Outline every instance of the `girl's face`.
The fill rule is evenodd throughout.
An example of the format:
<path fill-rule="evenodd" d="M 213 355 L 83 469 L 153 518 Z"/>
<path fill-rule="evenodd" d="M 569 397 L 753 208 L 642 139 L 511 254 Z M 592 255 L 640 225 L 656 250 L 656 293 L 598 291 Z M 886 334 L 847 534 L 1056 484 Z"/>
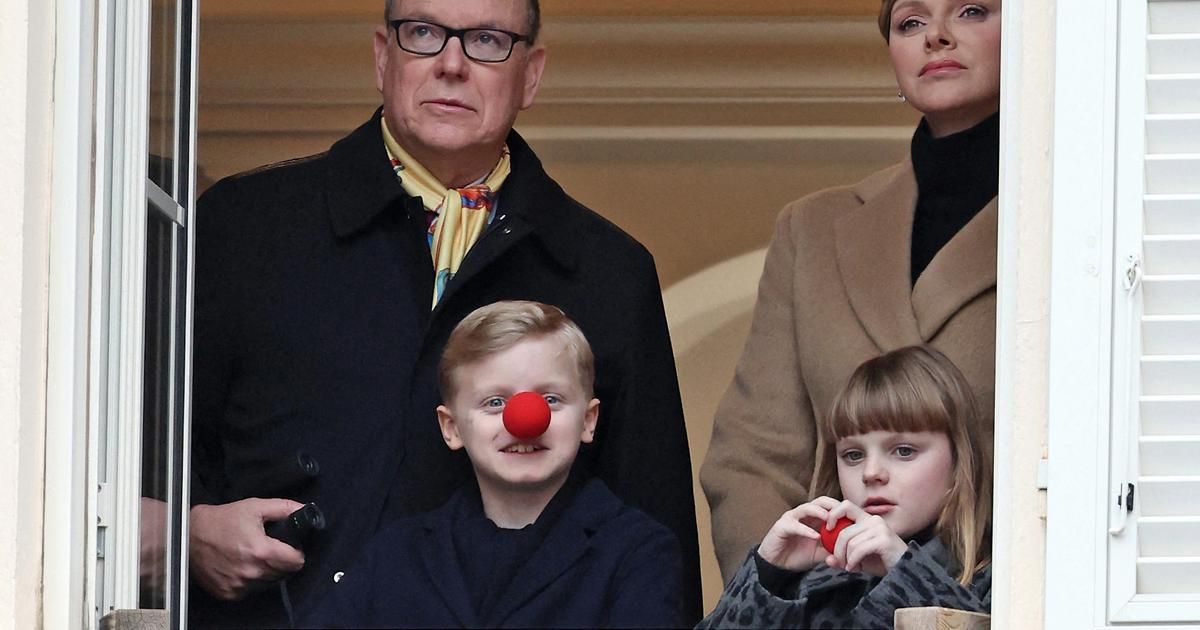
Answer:
<path fill-rule="evenodd" d="M 901 91 L 911 106 L 925 115 L 934 135 L 938 137 L 968 129 L 999 110 L 1001 41 L 1001 0 L 898 0 L 892 8 L 889 52 Z"/>
<path fill-rule="evenodd" d="M 954 458 L 947 433 L 937 431 L 911 432 L 906 433 L 878 430 L 837 440 L 836 448 L 838 476 L 843 498 L 860 506 L 868 513 L 881 516 L 896 535 L 905 540 L 936 522 L 953 484 Z"/>

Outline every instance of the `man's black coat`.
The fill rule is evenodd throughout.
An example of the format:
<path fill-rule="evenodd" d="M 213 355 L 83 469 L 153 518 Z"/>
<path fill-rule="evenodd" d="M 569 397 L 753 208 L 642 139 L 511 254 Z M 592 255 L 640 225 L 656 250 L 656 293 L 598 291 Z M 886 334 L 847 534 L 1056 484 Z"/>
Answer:
<path fill-rule="evenodd" d="M 376 529 L 400 516 L 431 510 L 442 504 L 470 471 L 466 458 L 445 448 L 433 411 L 440 402 L 435 368 L 450 330 L 474 308 L 503 299 L 531 299 L 559 306 L 583 329 L 596 355 L 596 393 L 602 408 L 595 443 L 584 447 L 578 460 L 626 502 L 662 522 L 679 538 L 684 560 L 685 620 L 700 617 L 700 586 L 690 462 L 677 380 L 653 259 L 638 242 L 565 194 L 516 132 L 509 137 L 513 171 L 501 190 L 496 218 L 467 256 L 436 309 L 430 310 L 434 276 L 420 200 L 407 196 L 391 168 L 384 150 L 378 113 L 323 154 L 224 179 L 201 197 L 196 218 L 192 503 L 217 504 L 267 494 L 245 482 L 255 472 L 303 449 L 322 467 L 317 482 L 283 495 L 320 504 L 329 527 L 306 547 L 306 567 L 288 580 L 288 591 L 298 611 L 318 598 Z M 190 604 L 194 627 L 286 624 L 275 589 L 236 603 L 216 602 L 194 587 Z"/>

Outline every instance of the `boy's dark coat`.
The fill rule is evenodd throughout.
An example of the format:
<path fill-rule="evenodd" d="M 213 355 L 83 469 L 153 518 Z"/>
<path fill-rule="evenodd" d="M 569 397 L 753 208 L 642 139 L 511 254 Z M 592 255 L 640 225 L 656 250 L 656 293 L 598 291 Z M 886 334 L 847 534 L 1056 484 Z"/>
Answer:
<path fill-rule="evenodd" d="M 430 513 L 397 521 L 371 541 L 360 559 L 334 588 L 332 594 L 302 626 L 335 628 L 392 627 L 670 627 L 679 626 L 679 546 L 668 530 L 638 511 L 625 507 L 601 482 L 593 479 L 585 485 L 552 527 L 537 551 L 511 580 L 494 613 L 485 618 L 476 616 L 453 542 L 454 517 L 467 497 L 460 491 L 446 505 Z"/>

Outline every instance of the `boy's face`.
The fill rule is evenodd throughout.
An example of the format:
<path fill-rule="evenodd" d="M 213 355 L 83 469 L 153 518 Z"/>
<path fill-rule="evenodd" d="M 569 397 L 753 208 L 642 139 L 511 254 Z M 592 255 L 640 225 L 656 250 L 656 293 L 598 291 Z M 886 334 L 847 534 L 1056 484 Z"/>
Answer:
<path fill-rule="evenodd" d="M 598 415 L 599 401 L 586 395 L 579 381 L 578 370 L 571 353 L 559 337 L 549 335 L 524 339 L 509 349 L 457 369 L 453 376 L 457 389 L 455 395 L 437 410 L 443 437 L 452 449 L 465 448 L 472 462 L 482 492 L 556 491 L 566 479 L 581 443 L 592 442 Z M 552 412 L 550 426 L 542 436 L 528 440 L 517 439 L 505 430 L 502 415 L 508 398 L 521 391 L 532 391 L 544 395 Z"/>

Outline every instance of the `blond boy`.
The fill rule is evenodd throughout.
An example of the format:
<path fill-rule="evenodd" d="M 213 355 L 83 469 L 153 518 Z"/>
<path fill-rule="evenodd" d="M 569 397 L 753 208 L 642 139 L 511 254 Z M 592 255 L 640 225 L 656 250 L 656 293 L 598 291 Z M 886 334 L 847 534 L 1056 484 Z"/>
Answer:
<path fill-rule="evenodd" d="M 331 597 L 309 621 L 327 627 L 461 626 L 589 627 L 674 626 L 680 622 L 680 547 L 670 531 L 641 512 L 625 506 L 602 482 L 572 468 L 579 448 L 594 438 L 600 401 L 593 397 L 593 355 L 581 330 L 557 308 L 534 302 L 509 301 L 478 308 L 457 326 L 447 342 L 439 372 L 444 404 L 436 409 L 443 438 L 451 449 L 466 449 L 477 481 L 457 492 L 445 506 L 427 514 L 399 521 L 373 538 L 359 564 L 344 575 Z M 510 398 L 525 391 L 539 394 L 550 408 L 551 422 L 542 434 L 519 439 L 505 428 L 504 409 Z"/>

